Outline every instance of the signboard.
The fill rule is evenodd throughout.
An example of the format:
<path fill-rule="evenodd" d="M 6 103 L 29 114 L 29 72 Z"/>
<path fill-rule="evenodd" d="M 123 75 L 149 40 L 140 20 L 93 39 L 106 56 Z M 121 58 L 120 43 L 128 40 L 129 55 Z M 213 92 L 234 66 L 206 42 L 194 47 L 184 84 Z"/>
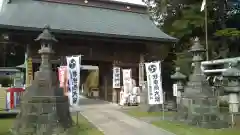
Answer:
<path fill-rule="evenodd" d="M 80 91 L 79 93 L 80 79 L 80 67 L 81 57 L 80 55 L 78 56 L 70 56 L 70 57 L 68 56 L 66 57 L 67 61 L 67 70 L 69 85 L 69 97 L 70 105 L 78 105 L 79 98 L 80 94 L 79 96 Z"/>
<path fill-rule="evenodd" d="M 148 87 L 147 85 L 148 91 L 148 103 L 151 104 L 163 104 L 163 93 L 162 86 L 161 69 L 160 62 L 153 62 L 149 63 L 145 63 L 147 77 L 147 81 Z"/>
<path fill-rule="evenodd" d="M 120 79 L 121 81 L 121 75 L 120 77 L 121 73 L 120 69 L 121 71 L 120 67 L 113 67 L 113 88 L 120 88 L 121 87 L 121 83 Z"/>
<path fill-rule="evenodd" d="M 28 59 L 27 57 L 27 61 L 26 65 L 27 63 L 26 68 L 26 85 L 29 86 L 30 85 L 32 80 L 33 80 L 33 72 L 32 63 L 32 59 L 30 56 Z"/>
<path fill-rule="evenodd" d="M 173 96 L 177 97 L 178 95 L 178 89 L 177 91 L 178 87 L 177 89 L 177 84 L 173 84 Z"/>

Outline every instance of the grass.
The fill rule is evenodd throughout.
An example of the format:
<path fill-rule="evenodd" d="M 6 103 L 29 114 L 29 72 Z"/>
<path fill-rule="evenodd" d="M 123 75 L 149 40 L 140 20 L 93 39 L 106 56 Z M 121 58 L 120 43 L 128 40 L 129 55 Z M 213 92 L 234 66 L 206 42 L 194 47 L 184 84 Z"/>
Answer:
<path fill-rule="evenodd" d="M 78 121 L 78 125 L 73 127 L 69 131 L 71 135 L 105 135 L 100 131 L 85 118 L 81 115 L 79 113 Z M 11 128 L 14 121 L 14 118 L 7 118 L 9 119 L 5 118 L 7 119 L 0 119 L 0 135 L 9 135 L 9 129 Z M 73 119 L 76 123 L 76 116 L 73 116 Z"/>
<path fill-rule="evenodd" d="M 8 135 L 9 134 L 9 130 L 11 127 L 13 123 L 14 119 L 9 119 L 11 118 L 7 119 L 0 119 L 0 135 Z"/>
<path fill-rule="evenodd" d="M 89 122 L 86 118 L 79 114 L 78 117 L 78 125 L 79 126 L 75 127 L 74 128 L 75 131 L 73 132 L 79 131 L 78 132 L 78 134 L 75 133 L 75 135 L 104 135 L 103 133 L 96 128 L 93 124 Z M 73 116 L 73 120 L 75 121 L 76 124 L 76 116 Z"/>
<path fill-rule="evenodd" d="M 162 116 L 163 114 L 163 112 L 147 112 L 141 111 L 137 108 L 133 108 L 135 109 L 130 109 L 126 111 L 127 114 L 134 117 L 138 118 L 145 117 L 155 117 Z M 174 114 L 174 112 L 165 112 L 164 115 L 166 116 L 173 116 Z"/>
<path fill-rule="evenodd" d="M 6 90 L 5 92 L 6 88 L 0 88 L 0 110 L 7 108 L 6 107 Z"/>
<path fill-rule="evenodd" d="M 160 121 L 156 122 L 151 123 L 156 126 L 171 132 L 176 134 L 177 135 L 240 135 L 240 130 L 238 129 L 230 129 L 232 128 L 226 129 L 207 129 L 199 128 L 187 125 L 180 123 L 165 121 Z"/>
<path fill-rule="evenodd" d="M 184 124 L 175 122 L 165 121 L 155 121 L 151 123 L 160 128 L 164 129 L 177 135 L 240 135 L 240 130 L 236 128 L 222 129 L 209 129 L 199 128 Z M 144 112 L 136 108 L 132 109 L 129 109 L 126 113 L 130 115 L 131 116 L 138 118 L 151 117 L 160 117 L 164 114 L 161 112 Z M 174 114 L 174 112 L 165 112 L 164 116 L 173 116 Z"/>

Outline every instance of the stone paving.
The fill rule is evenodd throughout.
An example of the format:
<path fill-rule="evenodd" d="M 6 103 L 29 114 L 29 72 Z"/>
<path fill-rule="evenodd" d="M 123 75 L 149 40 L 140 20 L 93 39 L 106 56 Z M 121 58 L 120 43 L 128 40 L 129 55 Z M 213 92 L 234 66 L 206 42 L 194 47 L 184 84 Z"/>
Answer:
<path fill-rule="evenodd" d="M 113 104 L 99 100 L 90 99 L 82 98 L 80 101 L 80 105 L 79 107 L 74 109 L 78 109 L 83 116 L 84 116 L 106 135 L 147 135 L 145 134 L 154 135 L 174 135 L 174 134 L 164 130 L 156 127 L 148 123 L 132 117 L 127 115 L 120 111 L 120 107 L 114 104 Z"/>

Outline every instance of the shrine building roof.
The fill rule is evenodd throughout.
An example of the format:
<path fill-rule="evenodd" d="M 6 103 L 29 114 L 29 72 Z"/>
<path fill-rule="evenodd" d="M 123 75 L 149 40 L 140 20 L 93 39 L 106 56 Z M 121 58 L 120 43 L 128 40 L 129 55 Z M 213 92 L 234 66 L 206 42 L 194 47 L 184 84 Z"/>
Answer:
<path fill-rule="evenodd" d="M 146 6 L 126 3 L 117 2 L 113 2 L 109 0 L 100 0 L 94 3 L 94 0 L 90 0 L 86 1 L 82 0 L 81 1 L 77 0 L 11 0 L 11 2 L 7 2 L 10 0 L 4 0 L 2 7 L 0 4 L 0 28 L 14 29 L 25 30 L 38 30 L 42 29 L 45 25 L 49 25 L 54 32 L 94 36 L 120 38 L 143 40 L 151 41 L 170 42 L 175 42 L 178 40 L 161 31 L 150 19 L 149 15 L 146 12 Z M 68 1 L 76 1 L 72 3 Z"/>

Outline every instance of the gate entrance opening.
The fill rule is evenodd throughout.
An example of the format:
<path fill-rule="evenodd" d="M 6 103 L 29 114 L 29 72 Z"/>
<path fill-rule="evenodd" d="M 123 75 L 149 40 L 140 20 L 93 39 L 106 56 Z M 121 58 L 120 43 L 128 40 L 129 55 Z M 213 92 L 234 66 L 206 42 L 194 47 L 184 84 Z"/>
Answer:
<path fill-rule="evenodd" d="M 80 72 L 80 92 L 82 95 L 89 96 L 95 96 L 99 97 L 99 93 L 101 93 L 99 87 L 99 69 L 98 62 L 96 61 L 88 61 L 82 60 L 81 63 L 82 64 L 80 67 L 81 71 Z M 60 61 L 56 60 L 53 60 L 52 63 L 52 67 L 53 71 L 57 72 L 57 69 L 60 65 Z M 40 64 L 37 59 L 34 59 L 33 66 L 33 72 L 37 71 L 40 65 Z"/>

